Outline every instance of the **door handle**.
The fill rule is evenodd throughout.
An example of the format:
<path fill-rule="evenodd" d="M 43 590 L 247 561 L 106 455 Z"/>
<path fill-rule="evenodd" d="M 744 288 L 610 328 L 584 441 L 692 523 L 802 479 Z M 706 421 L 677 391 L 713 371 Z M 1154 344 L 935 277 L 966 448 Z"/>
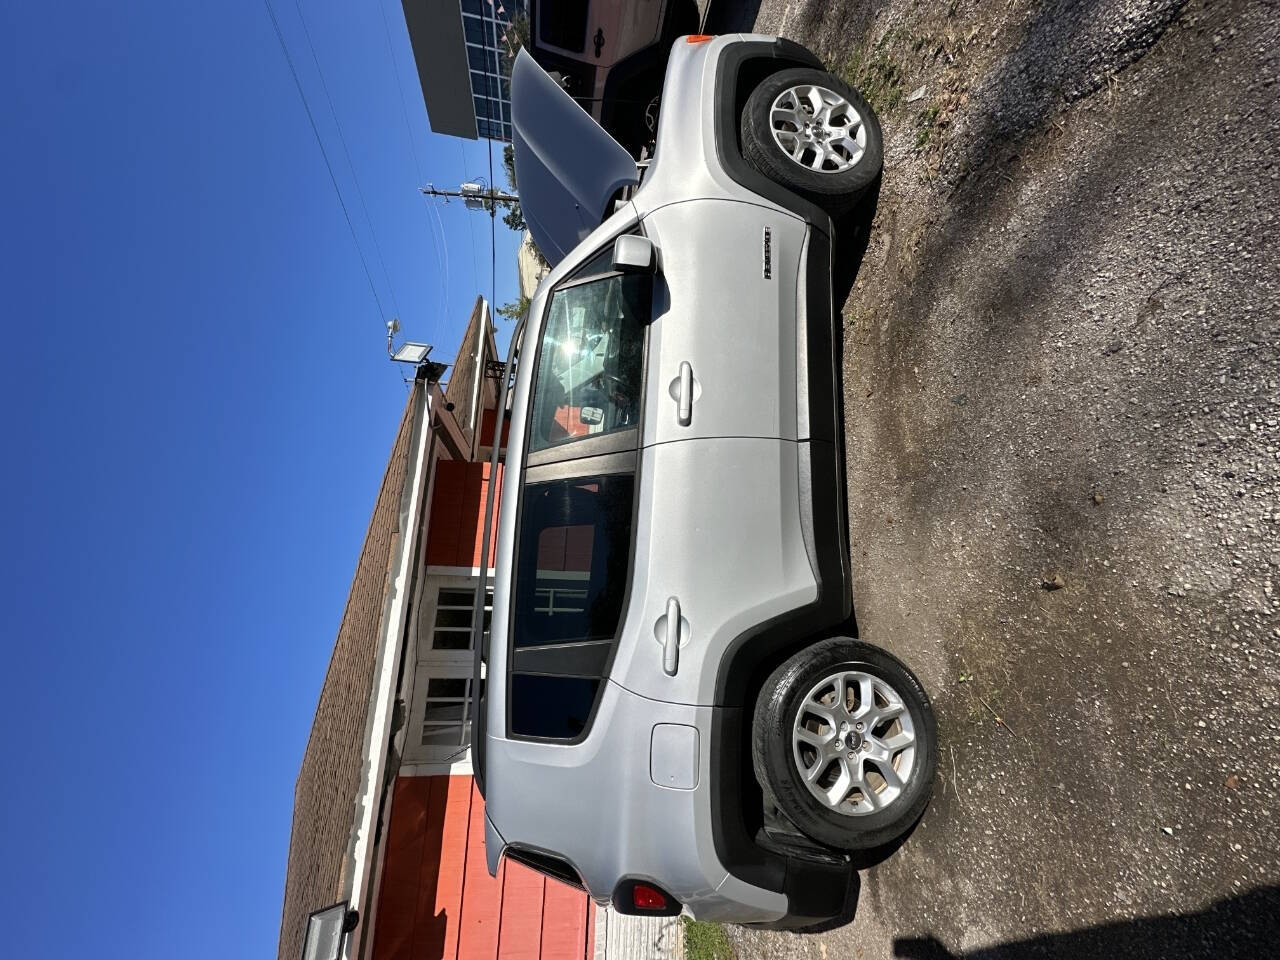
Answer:
<path fill-rule="evenodd" d="M 679 660 L 680 606 L 677 598 L 672 597 L 667 600 L 664 637 L 662 647 L 663 667 L 664 673 L 669 676 L 673 676 L 677 673 Z"/>
<path fill-rule="evenodd" d="M 688 426 L 691 422 L 693 395 L 693 377 L 691 365 L 688 361 L 682 361 L 680 368 L 678 406 L 678 423 L 682 426 Z"/>

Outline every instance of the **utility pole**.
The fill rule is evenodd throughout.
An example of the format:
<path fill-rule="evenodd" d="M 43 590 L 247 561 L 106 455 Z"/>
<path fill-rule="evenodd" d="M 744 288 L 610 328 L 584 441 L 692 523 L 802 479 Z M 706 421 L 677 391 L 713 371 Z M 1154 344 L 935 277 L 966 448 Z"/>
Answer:
<path fill-rule="evenodd" d="M 432 183 L 419 189 L 421 193 L 428 196 L 450 198 L 463 198 L 467 209 L 488 209 L 492 217 L 497 203 L 519 203 L 518 195 L 492 189 L 479 182 L 468 182 L 460 185 L 460 189 L 456 191 L 436 189 Z"/>

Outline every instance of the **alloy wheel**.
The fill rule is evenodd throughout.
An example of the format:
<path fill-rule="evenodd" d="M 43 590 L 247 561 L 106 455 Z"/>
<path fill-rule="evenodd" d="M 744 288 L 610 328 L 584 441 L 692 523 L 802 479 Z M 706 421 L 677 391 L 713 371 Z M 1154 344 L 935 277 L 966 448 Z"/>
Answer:
<path fill-rule="evenodd" d="M 850 102 L 840 94 L 820 85 L 802 84 L 787 88 L 775 99 L 770 110 L 770 127 L 775 143 L 792 161 L 810 170 L 821 173 L 842 173 L 857 165 L 866 151 L 867 133 L 863 118 Z"/>
<path fill-rule="evenodd" d="M 864 816 L 884 809 L 900 797 L 914 773 L 917 740 L 914 722 L 900 694 L 884 680 L 864 671 L 850 670 L 828 676 L 808 690 L 797 711 L 792 730 L 792 755 L 800 778 L 812 795 L 831 811 L 850 816 Z"/>

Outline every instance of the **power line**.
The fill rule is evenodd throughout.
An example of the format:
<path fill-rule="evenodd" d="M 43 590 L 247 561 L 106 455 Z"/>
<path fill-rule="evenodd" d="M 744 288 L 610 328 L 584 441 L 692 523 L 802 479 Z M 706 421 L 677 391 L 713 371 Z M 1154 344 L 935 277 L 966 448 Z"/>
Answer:
<path fill-rule="evenodd" d="M 426 197 L 422 195 L 422 201 L 428 213 L 428 225 L 430 230 L 432 214 L 434 215 L 435 223 L 439 230 L 440 242 L 437 250 L 443 250 L 444 258 L 444 279 L 445 313 L 444 318 L 447 322 L 449 299 L 449 253 L 442 222 L 438 209 L 434 203 L 429 205 Z"/>
<path fill-rule="evenodd" d="M 378 5 L 384 28 L 384 34 L 386 39 L 402 107 L 402 115 L 408 135 L 409 146 L 413 157 L 415 167 L 419 180 L 424 179 L 422 169 L 414 143 L 411 126 L 408 117 L 408 111 L 401 78 L 398 68 L 398 60 L 393 44 L 388 21 L 382 0 L 379 0 Z"/>
<path fill-rule="evenodd" d="M 496 215 L 497 203 L 490 203 L 490 211 L 491 283 L 490 312 L 490 319 L 492 323 L 493 312 L 496 308 Z M 488 138 L 488 154 L 490 190 L 493 191 L 493 139 Z"/>
<path fill-rule="evenodd" d="M 274 8 L 270 0 L 263 0 L 269 15 L 282 52 L 288 65 L 301 99 L 312 130 L 326 166 L 331 182 L 347 223 L 372 295 L 384 325 L 386 321 L 385 313 L 375 286 L 347 206 L 340 190 L 331 162 L 319 133 L 316 122 L 281 30 Z"/>
<path fill-rule="evenodd" d="M 370 214 L 337 112 L 332 98 L 299 0 L 294 0 L 295 6 L 302 24 L 304 35 L 318 73 L 322 88 L 329 106 L 343 151 L 348 163 L 361 205 L 392 301 L 397 316 L 400 311 L 395 293 Z"/>
<path fill-rule="evenodd" d="M 474 222 L 469 218 L 467 219 L 468 227 L 470 244 L 469 244 L 473 262 L 473 275 L 478 281 L 478 263 L 476 259 L 474 240 Z M 462 173 L 464 177 L 467 175 L 467 163 L 463 141 L 459 138 L 457 141 L 459 147 L 462 164 Z"/>
<path fill-rule="evenodd" d="M 400 72 L 398 68 L 398 58 L 392 38 L 383 0 L 377 0 L 396 84 L 402 108 L 402 115 L 409 147 L 419 183 L 425 179 L 416 146 Z M 441 316 L 447 316 L 448 308 L 448 277 L 447 248 L 442 259 L 443 236 L 437 241 L 432 219 L 432 215 L 425 198 L 422 198 L 424 215 L 437 265 L 437 278 L 444 276 L 444 283 L 439 286 L 438 304 Z M 429 340 L 431 330 L 434 325 L 429 319 L 427 326 Z"/>

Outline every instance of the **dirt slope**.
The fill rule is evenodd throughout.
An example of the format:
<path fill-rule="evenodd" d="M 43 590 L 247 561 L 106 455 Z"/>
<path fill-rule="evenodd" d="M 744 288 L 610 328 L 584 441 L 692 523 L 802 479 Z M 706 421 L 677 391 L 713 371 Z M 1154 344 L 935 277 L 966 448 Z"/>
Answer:
<path fill-rule="evenodd" d="M 805 43 L 868 93 L 882 115 L 888 160 L 869 247 L 844 309 L 848 448 L 856 610 L 863 634 L 912 662 L 935 697 L 944 744 L 935 799 L 918 830 L 895 856 L 865 872 L 854 919 L 817 935 L 731 931 L 743 957 L 1265 956 L 1280 942 L 1280 418 L 1280 85 L 1280 11 L 1274 4 L 1121 0 L 774 3 L 712 15 L 721 31 L 738 18 Z"/>

